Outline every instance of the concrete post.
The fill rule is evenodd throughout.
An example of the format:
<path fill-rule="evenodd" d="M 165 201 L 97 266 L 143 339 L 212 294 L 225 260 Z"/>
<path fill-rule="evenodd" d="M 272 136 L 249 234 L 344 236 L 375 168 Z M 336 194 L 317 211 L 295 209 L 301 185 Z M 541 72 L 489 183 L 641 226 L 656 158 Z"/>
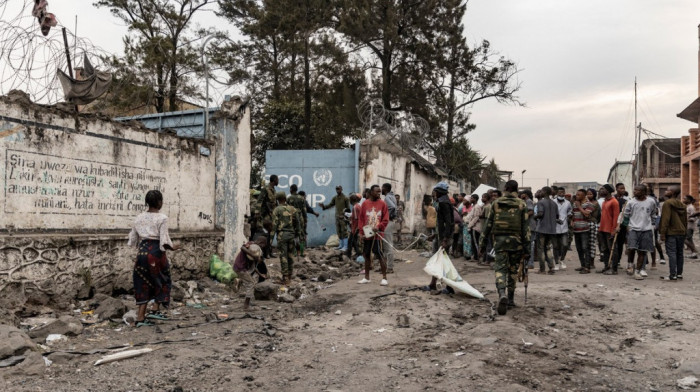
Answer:
<path fill-rule="evenodd" d="M 212 133 L 216 139 L 216 226 L 225 230 L 223 261 L 233 262 L 237 250 L 246 240 L 244 234 L 245 216 L 250 199 L 249 188 L 251 168 L 251 142 L 250 112 L 247 102 L 235 97 L 231 100 L 221 104 L 221 109 L 212 122 Z"/>

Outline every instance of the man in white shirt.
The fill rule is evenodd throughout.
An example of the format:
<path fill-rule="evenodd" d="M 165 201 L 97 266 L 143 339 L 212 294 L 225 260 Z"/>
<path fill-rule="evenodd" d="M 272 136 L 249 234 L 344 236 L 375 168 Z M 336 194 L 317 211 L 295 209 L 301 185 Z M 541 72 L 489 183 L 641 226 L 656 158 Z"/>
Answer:
<path fill-rule="evenodd" d="M 553 243 L 553 250 L 555 262 L 554 270 L 567 269 L 564 261 L 568 248 L 569 219 L 572 215 L 573 209 L 571 204 L 565 197 L 566 190 L 562 187 L 560 187 L 557 192 L 556 203 L 558 210 L 559 221 L 557 221 L 556 232 Z"/>
<path fill-rule="evenodd" d="M 656 216 L 656 202 L 652 199 L 647 197 L 647 187 L 643 185 L 638 185 L 634 187 L 634 198 L 627 203 L 623 212 L 624 219 L 629 219 L 627 238 L 627 245 L 629 253 L 630 261 L 633 261 L 635 253 L 637 254 L 636 266 L 633 277 L 637 280 L 643 280 L 644 278 L 641 273 L 644 264 L 645 256 L 645 252 L 651 253 L 654 249 L 653 226 Z M 615 230 L 619 231 L 619 227 Z"/>

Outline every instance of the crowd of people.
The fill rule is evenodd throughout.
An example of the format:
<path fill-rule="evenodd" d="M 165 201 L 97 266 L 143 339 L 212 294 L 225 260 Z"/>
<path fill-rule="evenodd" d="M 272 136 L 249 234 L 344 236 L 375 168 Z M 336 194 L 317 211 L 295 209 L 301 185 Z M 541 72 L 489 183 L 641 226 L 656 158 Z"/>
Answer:
<path fill-rule="evenodd" d="M 553 274 L 568 267 L 564 261 L 573 244 L 580 263 L 575 270 L 582 274 L 596 272 L 608 275 L 617 275 L 621 263 L 626 262 L 626 272 L 639 281 L 648 277 L 647 269 L 657 269 L 657 263 L 666 264 L 663 243 L 669 262 L 669 274 L 661 278 L 668 280 L 682 279 L 684 246 L 690 251 L 690 258 L 698 258 L 693 239 L 696 218 L 700 213 L 695 211 L 693 196 L 687 195 L 681 200 L 679 187 L 670 187 L 659 199 L 645 183 L 635 186 L 631 198 L 621 182 L 614 187 L 607 184 L 599 189 L 578 189 L 572 194 L 560 186 L 544 187 L 533 194 L 530 190 L 518 190 L 518 197 L 524 201 L 528 211 L 528 223 L 530 238 L 528 267 L 544 274 Z M 452 214 L 452 227 L 442 233 L 433 245 L 433 252 L 440 246 L 448 250 L 453 257 L 463 257 L 483 265 L 492 265 L 495 259 L 493 238 L 484 238 L 485 249 L 481 251 L 478 246 L 486 226 L 486 220 L 494 201 L 504 195 L 500 190 L 493 189 L 481 195 L 454 194 L 450 197 L 439 183 L 433 192 L 433 197 L 424 204 L 428 234 L 436 233 L 439 214 Z M 439 210 L 441 199 L 451 210 Z"/>
<path fill-rule="evenodd" d="M 572 195 L 563 188 L 546 186 L 536 191 L 518 190 L 517 182 L 508 180 L 503 191 L 493 189 L 481 195 L 449 194 L 448 184 L 442 181 L 434 187 L 431 197 L 425 197 L 423 209 L 428 237 L 435 252 L 442 248 L 456 258 L 460 257 L 494 267 L 499 295 L 498 314 L 505 314 L 507 308 L 514 307 L 515 278 L 519 263 L 546 275 L 567 268 L 565 260 L 573 241 L 579 261 L 576 271 L 585 275 L 593 271 L 607 275 L 616 275 L 624 259 L 627 263 L 626 272 L 637 280 L 643 280 L 648 276 L 647 269 L 657 269 L 657 262 L 665 265 L 664 247 L 670 270 L 660 278 L 669 281 L 683 280 L 684 247 L 690 250 L 690 258 L 698 258 L 693 239 L 696 219 L 700 214 L 694 207 L 695 200 L 690 194 L 682 198 L 679 186 L 670 187 L 660 199 L 646 184 L 635 185 L 631 198 L 623 184 L 605 185 L 599 189 L 579 189 Z M 276 237 L 283 285 L 288 285 L 293 275 L 294 258 L 303 255 L 307 233 L 308 214 L 319 215 L 306 201 L 305 194 L 292 184 L 289 195 L 275 191 L 279 179 L 272 174 L 269 184 L 258 194 L 251 223 L 253 228 L 249 241 L 242 246 L 233 266 L 239 277 L 240 288 L 245 294 L 245 309 L 250 305 L 255 283 L 268 278 L 264 259 L 272 256 L 271 243 Z M 345 195 L 341 186 L 336 186 L 336 194 L 328 205 L 319 204 L 323 210 L 334 208 L 339 245 L 337 249 L 364 262 L 363 278 L 357 283 L 369 284 L 374 259 L 379 262 L 380 286 L 388 285 L 387 275 L 394 272 L 394 234 L 400 231 L 404 206 L 389 183 L 366 188 L 362 194 Z M 133 272 L 134 287 L 138 310 L 136 326 L 154 325 L 148 319 L 167 319 L 166 310 L 170 301 L 171 282 L 166 250 L 177 250 L 179 246 L 170 240 L 166 216 L 160 212 L 164 196 L 156 190 L 146 193 L 147 211 L 137 216 L 129 238 L 129 245 L 139 248 Z M 436 290 L 437 278 L 433 278 L 425 290 Z M 147 303 L 156 303 L 148 312 Z M 596 268 L 597 257 L 601 268 Z"/>

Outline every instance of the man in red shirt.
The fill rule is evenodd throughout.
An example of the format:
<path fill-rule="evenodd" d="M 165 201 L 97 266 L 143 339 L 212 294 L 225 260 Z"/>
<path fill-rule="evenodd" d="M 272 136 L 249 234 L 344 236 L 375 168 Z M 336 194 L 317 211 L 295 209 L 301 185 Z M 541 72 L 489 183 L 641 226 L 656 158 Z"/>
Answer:
<path fill-rule="evenodd" d="M 611 185 L 607 184 L 600 189 L 599 194 L 604 200 L 601 209 L 601 215 L 599 233 L 599 239 L 604 267 L 600 272 L 609 275 L 616 275 L 620 258 L 615 258 L 611 269 L 610 261 L 614 240 L 614 234 L 620 211 L 618 200 L 612 196 L 613 189 Z"/>
<path fill-rule="evenodd" d="M 383 233 L 389 222 L 389 214 L 387 205 L 380 197 L 381 191 L 379 185 L 373 185 L 370 189 L 370 198 L 364 201 L 361 206 L 358 224 L 360 237 L 363 241 L 363 253 L 365 261 L 365 277 L 357 283 L 362 284 L 370 283 L 371 258 L 372 252 L 380 261 L 381 270 L 383 277 L 380 284 L 384 286 L 389 285 L 386 278 L 387 270 L 386 259 L 383 250 Z M 366 236 L 365 229 L 366 225 L 370 227 L 373 234 L 372 236 Z"/>

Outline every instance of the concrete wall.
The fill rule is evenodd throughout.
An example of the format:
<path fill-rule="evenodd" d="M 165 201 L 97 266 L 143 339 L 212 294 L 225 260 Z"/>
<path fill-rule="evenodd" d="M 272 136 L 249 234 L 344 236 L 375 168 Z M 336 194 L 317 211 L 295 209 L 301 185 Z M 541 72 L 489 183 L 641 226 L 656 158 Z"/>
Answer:
<path fill-rule="evenodd" d="M 129 290 L 132 286 L 130 275 L 136 249 L 125 248 L 125 239 L 135 216 L 146 209 L 143 197 L 149 189 L 160 189 L 164 196 L 163 213 L 169 216 L 171 236 L 182 241 L 183 251 L 169 253 L 176 277 L 187 278 L 206 274 L 210 254 L 226 252 L 229 256 L 243 241 L 243 224 L 250 167 L 249 113 L 239 103 L 232 103 L 228 112 L 232 116 L 221 115 L 218 129 L 234 140 L 225 146 L 231 154 L 219 153 L 223 138 L 216 139 L 218 146 L 203 140 L 180 138 L 173 134 L 149 131 L 135 123 L 123 124 L 104 120 L 95 116 L 76 116 L 70 112 L 32 104 L 21 92 L 0 98 L 0 176 L 3 186 L 0 207 L 0 302 L 30 300 L 36 302 L 57 301 L 75 296 L 89 280 L 97 291 Z M 222 155 L 230 170 L 216 170 Z M 217 192 L 224 192 L 227 197 L 217 202 Z M 222 202 L 228 207 L 226 212 L 217 211 Z M 200 153 L 201 147 L 212 152 L 208 156 Z M 228 213 L 227 220 L 218 215 Z M 226 191 L 216 188 L 226 186 Z"/>
<path fill-rule="evenodd" d="M 420 233 L 424 229 L 424 220 L 422 213 L 422 201 L 424 195 L 430 195 L 435 184 L 446 179 L 442 176 L 429 172 L 418 165 L 411 156 L 404 153 L 399 149 L 390 145 L 365 141 L 361 145 L 359 175 L 361 188 L 369 187 L 374 184 L 380 185 L 387 182 L 392 184 L 392 189 L 396 195 L 400 195 L 406 206 L 403 229 L 403 233 Z M 449 181 L 451 192 L 459 192 L 460 184 L 454 181 Z"/>
<path fill-rule="evenodd" d="M 0 173 L 3 184 L 3 195 L 0 212 L 0 231 L 34 230 L 83 231 L 130 229 L 135 216 L 146 209 L 144 197 L 148 190 L 157 189 L 164 193 L 164 205 L 162 212 L 169 216 L 170 229 L 185 231 L 213 230 L 215 172 L 214 157 L 200 155 L 198 146 L 200 142 L 101 120 L 95 117 L 80 117 L 78 121 L 66 113 L 46 110 L 38 106 L 13 104 L 5 100 L 0 102 L 2 136 L 0 140 Z"/>

